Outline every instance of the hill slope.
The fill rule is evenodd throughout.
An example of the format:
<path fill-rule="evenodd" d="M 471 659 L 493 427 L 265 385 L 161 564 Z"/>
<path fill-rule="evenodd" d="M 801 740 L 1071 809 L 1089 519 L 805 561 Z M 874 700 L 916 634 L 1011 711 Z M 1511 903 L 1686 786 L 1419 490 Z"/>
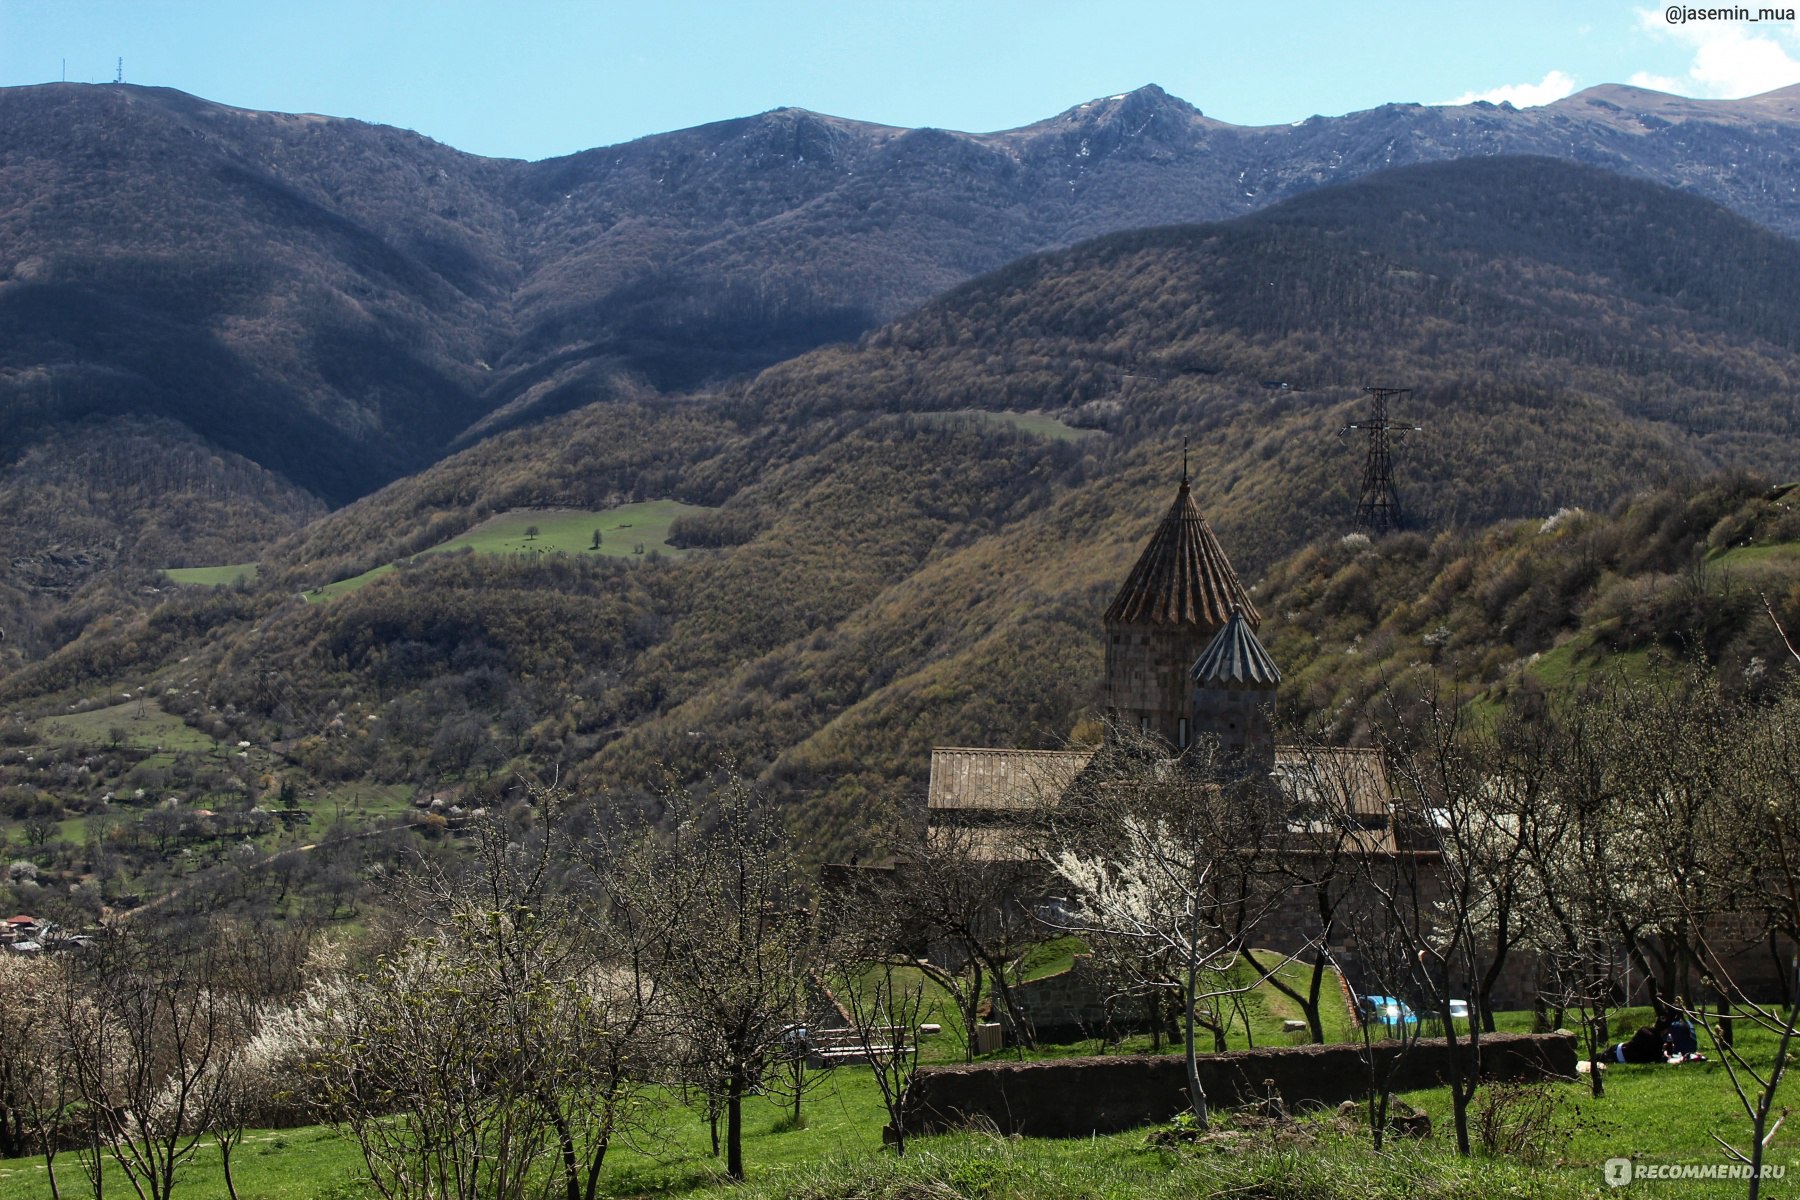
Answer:
<path fill-rule="evenodd" d="M 1410 167 L 1311 195 L 1238 221 L 1118 235 L 1024 261 L 967 285 L 850 347 L 819 349 L 740 386 L 680 402 L 619 400 L 504 433 L 316 522 L 266 555 L 261 590 L 172 599 L 145 619 L 91 632 L 4 682 L 7 702 L 65 703 L 95 688 L 151 683 L 179 694 L 171 703 L 256 741 L 279 741 L 319 776 L 457 780 L 476 789 L 503 763 L 559 764 L 578 785 L 651 789 L 665 766 L 695 778 L 725 757 L 799 798 L 829 844 L 850 844 L 864 803 L 908 794 L 935 743 L 1057 744 L 1099 700 L 1099 614 L 1169 497 L 1188 434 L 1198 497 L 1245 580 L 1313 577 L 1281 563 L 1300 547 L 1344 532 L 1359 454 L 1331 435 L 1356 410 L 1363 382 L 1416 384 L 1406 412 L 1428 426 L 1396 459 L 1415 519 L 1440 527 L 1607 505 L 1648 485 L 1736 465 L 1791 476 L 1796 335 L 1783 319 L 1800 275 L 1800 248 L 1695 197 L 1546 159 Z M 701 550 L 677 562 L 430 555 L 330 604 L 309 605 L 293 594 L 432 546 L 502 509 L 552 505 L 587 509 L 664 495 L 719 508 L 671 533 Z M 1316 715 L 1367 684 L 1293 661 Z M 1308 618 L 1283 583 L 1265 604 L 1272 645 Z M 1017 413 L 1056 412 L 1101 432 L 1061 441 Z M 1371 625 L 1316 630 L 1344 646 Z M 1362 622 L 1381 621 L 1385 602 L 1346 609 Z M 1552 619 L 1535 648 L 1572 626 Z M 1509 641 L 1501 664 L 1530 651 Z"/>
<path fill-rule="evenodd" d="M 1081 105 L 1023 129 L 987 134 L 892 129 L 787 108 L 534 164 L 476 158 L 402 131 L 333 118 L 248 112 L 163 89 L 62 84 L 0 90 L 0 408 L 9 420 L 0 459 L 124 414 L 171 422 L 332 504 L 343 503 L 491 433 L 616 395 L 682 388 L 764 366 L 825 342 L 852 338 L 955 284 L 1026 253 L 1129 227 L 1221 218 L 1389 165 L 1527 151 L 1592 162 L 1710 196 L 1781 232 L 1800 230 L 1791 147 L 1800 108 L 1792 89 L 1742 101 L 1687 101 L 1630 88 L 1598 88 L 1542 109 L 1400 105 L 1266 129 L 1225 125 L 1153 86 Z"/>

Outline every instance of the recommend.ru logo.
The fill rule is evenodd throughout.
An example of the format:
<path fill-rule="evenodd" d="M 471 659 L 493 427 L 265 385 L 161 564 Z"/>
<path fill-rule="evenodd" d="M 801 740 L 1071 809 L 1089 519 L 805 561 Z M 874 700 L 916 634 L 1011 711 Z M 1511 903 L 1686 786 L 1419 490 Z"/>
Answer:
<path fill-rule="evenodd" d="M 1603 1165 L 1606 1183 L 1612 1187 L 1621 1187 L 1635 1181 L 1676 1181 L 1680 1180 L 1745 1181 L 1751 1179 L 1753 1172 L 1748 1165 L 1739 1163 L 1683 1164 L 1663 1164 L 1635 1163 L 1629 1158 L 1611 1158 Z M 1762 1179 L 1783 1179 L 1786 1173 L 1786 1165 L 1765 1164 L 1759 1170 Z"/>

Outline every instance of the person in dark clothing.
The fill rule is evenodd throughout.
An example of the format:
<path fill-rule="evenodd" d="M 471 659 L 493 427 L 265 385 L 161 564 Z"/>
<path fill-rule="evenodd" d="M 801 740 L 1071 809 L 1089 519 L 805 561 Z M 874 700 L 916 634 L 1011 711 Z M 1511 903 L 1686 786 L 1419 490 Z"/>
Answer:
<path fill-rule="evenodd" d="M 1663 1063 L 1667 1061 L 1665 1045 L 1668 1030 L 1660 1024 L 1641 1028 L 1627 1041 L 1619 1043 L 1613 1047 L 1610 1057 L 1619 1063 Z"/>

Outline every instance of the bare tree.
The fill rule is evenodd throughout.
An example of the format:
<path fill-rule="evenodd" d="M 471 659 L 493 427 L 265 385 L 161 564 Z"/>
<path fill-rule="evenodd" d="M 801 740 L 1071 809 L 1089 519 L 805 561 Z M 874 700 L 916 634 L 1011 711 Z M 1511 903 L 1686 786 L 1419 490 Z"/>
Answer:
<path fill-rule="evenodd" d="M 923 976 L 907 973 L 890 959 L 865 970 L 849 969 L 840 993 L 848 1010 L 858 1045 L 870 1066 L 889 1118 L 883 1139 L 901 1155 L 905 1154 L 907 1131 L 904 1096 L 919 1059 L 918 1025 L 924 1009 L 925 986 Z"/>
<path fill-rule="evenodd" d="M 1287 879 L 1289 888 L 1308 897 L 1316 925 L 1304 987 L 1295 987 L 1278 972 L 1265 967 L 1265 954 L 1246 946 L 1244 960 L 1301 1009 L 1313 1043 L 1324 1043 L 1323 1006 L 1338 999 L 1338 988 L 1326 984 L 1336 974 L 1330 948 L 1349 918 L 1359 879 L 1372 857 L 1386 850 L 1392 816 L 1385 807 L 1386 788 L 1377 754 L 1345 750 L 1314 740 L 1289 749 L 1277 768 L 1291 836 L 1282 853 L 1271 856 L 1271 867 Z"/>
<path fill-rule="evenodd" d="M 982 1005 L 991 997 L 1007 1015 L 1014 1036 L 1027 1046 L 1035 1044 L 1030 1019 L 1014 997 L 1012 971 L 1021 953 L 1044 938 L 1047 930 L 1031 913 L 1030 900 L 1041 888 L 1043 869 L 1003 835 L 998 840 L 991 829 L 942 823 L 916 832 L 885 881 L 877 885 L 882 904 L 903 917 L 892 949 L 906 948 L 894 961 L 916 967 L 952 997 L 961 1019 L 967 1059 L 975 1057 Z"/>
<path fill-rule="evenodd" d="M 78 995 L 70 984 L 64 961 L 15 955 L 0 956 L 0 1145 L 4 1145 L 4 1157 L 19 1157 L 34 1151 L 42 1154 L 53 1199 L 60 1194 L 54 1163 L 65 1132 L 62 1124 L 76 1098 L 60 1014 Z"/>
<path fill-rule="evenodd" d="M 215 1056 L 202 1086 L 210 1097 L 208 1130 L 220 1155 L 222 1174 L 230 1200 L 238 1200 L 232 1156 L 242 1141 L 245 1127 L 266 1114 L 270 1104 L 268 1082 L 251 1069 L 245 1048 L 257 1037 L 268 1013 L 295 1002 L 307 981 L 306 969 L 314 931 L 304 923 L 259 922 L 247 924 L 216 922 L 211 927 L 216 953 L 213 985 L 219 996 L 231 1052 Z"/>
<path fill-rule="evenodd" d="M 69 1062 L 83 1108 L 95 1125 L 97 1140 L 137 1194 L 150 1200 L 166 1200 L 177 1186 L 176 1170 L 202 1140 L 213 1114 L 217 1058 L 230 1052 L 231 1025 L 217 985 L 215 949 L 206 936 L 154 934 L 136 921 L 96 939 L 85 953 L 79 977 L 92 1003 L 70 1006 L 71 1025 L 65 1029 Z"/>
<path fill-rule="evenodd" d="M 806 1026 L 813 994 L 807 979 L 818 963 L 819 936 L 807 893 L 807 878 L 774 812 L 738 775 L 730 775 L 711 804 L 696 805 L 674 796 L 666 828 L 651 832 L 630 864 L 627 885 L 642 904 L 679 917 L 665 928 L 665 941 L 651 964 L 686 1048 L 685 1077 L 720 1097 L 726 1124 L 727 1171 L 733 1179 L 743 1179 L 742 1101 L 780 1060 L 796 1026 Z"/>
<path fill-rule="evenodd" d="M 1374 1149 L 1381 1150 L 1387 1136 L 1395 1082 L 1408 1054 L 1418 1045 L 1423 1031 L 1416 1012 L 1409 1003 L 1418 999 L 1415 941 L 1393 920 L 1391 898 L 1405 897 L 1421 887 L 1421 874 L 1429 871 L 1434 861 L 1405 850 L 1368 857 L 1362 877 L 1370 895 L 1381 898 L 1379 903 L 1351 903 L 1341 915 L 1356 948 L 1357 1010 L 1361 1058 L 1369 1081 L 1364 1108 Z"/>
<path fill-rule="evenodd" d="M 1699 896 L 1701 904 L 1682 925 L 1694 935 L 1688 949 L 1705 981 L 1736 1010 L 1711 1026 L 1704 1013 L 1688 1009 L 1688 1018 L 1713 1032 L 1713 1044 L 1750 1125 L 1747 1149 L 1712 1135 L 1731 1160 L 1749 1168 L 1749 1198 L 1758 1198 L 1767 1148 L 1787 1118 L 1788 1108 L 1776 1109 L 1779 1090 L 1791 1062 L 1800 1014 L 1800 853 L 1800 690 L 1792 683 L 1768 709 L 1737 715 L 1738 746 L 1727 766 L 1727 783 L 1708 819 L 1698 823 L 1707 839 L 1698 850 L 1708 889 L 1688 888 L 1678 892 L 1684 902 Z M 1776 999 L 1754 996 L 1738 979 L 1751 944 L 1765 940 L 1776 955 Z M 1772 1035 L 1774 1048 L 1759 1057 L 1729 1033 L 1731 1019 L 1749 1023 Z M 1731 915 L 1720 914 L 1715 898 L 1729 895 Z"/>
<path fill-rule="evenodd" d="M 1459 1154 L 1469 1154 L 1468 1110 L 1480 1081 L 1482 1021 L 1478 1008 L 1471 1011 L 1466 1047 L 1459 1043 L 1452 999 L 1481 996 L 1518 935 L 1515 906 L 1522 862 L 1517 793 L 1494 783 L 1491 745 L 1468 725 L 1465 709 L 1436 692 L 1420 700 L 1416 720 L 1390 724 L 1384 749 L 1396 786 L 1399 829 L 1418 848 L 1395 855 L 1394 872 L 1369 876 L 1384 915 L 1414 964 L 1415 1008 L 1442 1023 L 1446 1045 L 1446 1071 Z"/>
<path fill-rule="evenodd" d="M 1613 717 L 1615 709 L 1605 691 L 1590 689 L 1540 713 L 1552 746 L 1548 759 L 1548 786 L 1524 815 L 1522 834 L 1527 871 L 1532 875 L 1530 920 L 1542 957 L 1540 1000 L 1551 1007 L 1554 1024 L 1571 1008 L 1579 1012 L 1593 1096 L 1604 1095 L 1603 1053 L 1611 1046 L 1610 1010 L 1626 990 L 1620 967 L 1642 937 L 1644 904 L 1648 890 L 1647 839 L 1636 825 L 1626 801 L 1633 761 L 1624 728 Z"/>
<path fill-rule="evenodd" d="M 528 1195 L 541 1160 L 553 1156 L 567 1200 L 594 1196 L 607 1149 L 624 1120 L 634 1088 L 647 1074 L 639 1065 L 652 997 L 641 962 L 609 960 L 607 935 L 593 933 L 601 917 L 556 885 L 556 857 L 545 834 L 514 842 L 502 821 L 490 818 L 475 823 L 476 851 L 469 871 L 459 876 L 428 864 L 408 880 L 422 929 L 347 988 L 335 1004 L 316 1060 L 323 1110 L 358 1140 L 376 1190 L 392 1200 L 507 1200 Z M 559 797 L 538 793 L 547 829 L 554 833 Z"/>

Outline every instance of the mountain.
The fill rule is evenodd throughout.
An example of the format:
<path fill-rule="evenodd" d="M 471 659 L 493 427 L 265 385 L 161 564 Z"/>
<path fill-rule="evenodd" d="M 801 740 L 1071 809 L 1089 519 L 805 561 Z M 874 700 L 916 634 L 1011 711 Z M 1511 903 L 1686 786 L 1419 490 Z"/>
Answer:
<path fill-rule="evenodd" d="M 1304 648 L 1331 645 L 1343 659 L 1386 619 L 1396 654 L 1436 633 L 1416 590 L 1480 585 L 1481 536 L 1457 530 L 1575 508 L 1604 509 L 1649 487 L 1678 498 L 1694 479 L 1732 467 L 1793 478 L 1800 337 L 1787 317 L 1800 297 L 1800 246 L 1708 201 L 1591 167 L 1524 158 L 1428 164 L 1375 174 L 1229 221 L 1122 233 L 1029 257 L 955 289 L 850 345 L 824 347 L 739 382 L 685 397 L 627 396 L 503 432 L 311 523 L 264 554 L 262 580 L 247 590 L 167 595 L 146 615 L 97 625 L 0 682 L 0 702 L 35 711 L 147 686 L 193 720 L 260 744 L 278 742 L 316 778 L 455 781 L 473 790 L 504 786 L 502 766 L 559 770 L 578 787 L 652 791 L 665 768 L 692 780 L 725 759 L 798 800 L 824 845 L 852 844 L 866 805 L 909 795 L 936 744 L 1053 745 L 1082 726 L 1100 697 L 1100 613 L 1174 490 L 1186 437 L 1196 496 L 1268 621 L 1263 635 L 1307 681 L 1296 719 L 1323 716 L 1370 681 Z M 714 508 L 678 529 L 686 557 L 631 562 L 586 555 L 426 555 L 336 601 L 309 604 L 297 595 L 439 544 L 500 511 L 531 506 L 590 507 L 669 496 Z M 1395 413 L 1425 426 L 1396 450 L 1395 468 L 1414 530 L 1363 560 L 1348 527 L 1362 447 L 1335 436 L 1372 382 L 1413 387 Z M 1571 628 L 1552 611 L 1581 587 L 1544 591 L 1497 582 L 1448 621 L 1471 683 L 1498 684 L 1501 669 Z M 1573 567 L 1668 572 L 1683 553 L 1637 556 L 1632 533 L 1585 558 L 1567 541 Z M 1742 489 L 1683 511 L 1690 548 L 1749 494 Z"/>
<path fill-rule="evenodd" d="M 1600 87 L 1543 108 L 1394 106 L 1287 126 L 1244 128 L 1213 120 L 1154 86 L 1088 103 L 1022 129 L 986 134 L 896 129 L 786 108 L 536 163 L 475 158 L 404 131 L 349 120 L 232 109 L 164 88 L 60 84 L 0 89 L 0 461 L 102 429 L 126 416 L 167 423 L 332 505 L 342 504 L 491 434 L 602 399 L 686 388 L 765 367 L 823 343 L 850 340 L 956 284 L 1023 255 L 1120 229 L 1227 217 L 1370 171 L 1420 161 L 1526 152 L 1576 159 L 1709 196 L 1783 234 L 1800 231 L 1792 144 L 1800 114 L 1796 88 L 1740 101 L 1689 101 L 1631 88 Z"/>

